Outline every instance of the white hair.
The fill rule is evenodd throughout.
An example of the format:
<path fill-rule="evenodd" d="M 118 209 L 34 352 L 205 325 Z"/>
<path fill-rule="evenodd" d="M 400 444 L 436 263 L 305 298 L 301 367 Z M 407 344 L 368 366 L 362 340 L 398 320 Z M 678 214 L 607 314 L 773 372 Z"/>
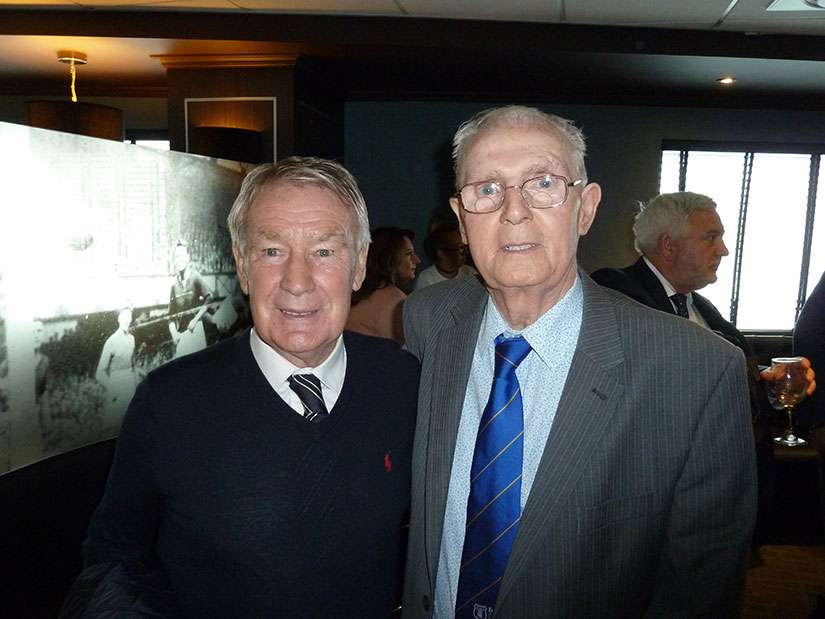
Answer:
<path fill-rule="evenodd" d="M 660 236 L 665 233 L 677 238 L 684 238 L 691 230 L 687 220 L 695 210 L 716 210 L 717 206 L 714 200 L 705 195 L 691 192 L 662 193 L 646 203 L 639 203 L 639 211 L 635 217 L 633 228 L 635 239 L 634 243 L 637 251 L 645 256 L 652 253 L 656 247 Z"/>

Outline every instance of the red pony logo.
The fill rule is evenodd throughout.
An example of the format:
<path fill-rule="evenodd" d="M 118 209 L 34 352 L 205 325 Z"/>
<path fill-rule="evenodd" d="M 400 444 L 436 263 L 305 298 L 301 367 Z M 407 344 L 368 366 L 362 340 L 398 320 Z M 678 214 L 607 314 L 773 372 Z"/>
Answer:
<path fill-rule="evenodd" d="M 388 473 L 391 472 L 392 466 L 391 455 L 391 451 L 389 451 L 385 454 L 384 458 L 384 462 L 385 468 Z"/>

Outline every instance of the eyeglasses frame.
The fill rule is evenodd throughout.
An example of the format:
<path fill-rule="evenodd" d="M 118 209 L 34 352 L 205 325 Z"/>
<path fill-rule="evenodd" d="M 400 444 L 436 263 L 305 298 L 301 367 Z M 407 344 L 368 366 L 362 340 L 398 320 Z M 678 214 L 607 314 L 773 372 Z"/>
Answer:
<path fill-rule="evenodd" d="M 464 184 L 453 196 L 458 201 L 464 211 L 475 214 L 487 214 L 496 212 L 501 209 L 504 204 L 506 196 L 506 191 L 513 188 L 518 188 L 521 196 L 527 206 L 532 209 L 543 210 L 543 209 L 556 208 L 564 204 L 569 196 L 569 188 L 579 186 L 583 181 L 582 177 L 576 180 L 571 182 L 565 176 L 551 173 L 545 173 L 526 179 L 519 185 L 513 185 L 507 186 L 497 181 L 478 181 Z M 538 207 L 532 205 L 523 192 L 524 185 L 529 182 L 547 176 L 551 176 L 562 180 L 565 191 L 564 198 L 556 204 Z M 501 201 L 495 209 L 488 211 L 476 211 L 468 209 L 461 198 L 461 194 L 466 187 L 474 185 L 482 185 L 486 183 L 495 183 L 502 186 L 502 197 Z"/>

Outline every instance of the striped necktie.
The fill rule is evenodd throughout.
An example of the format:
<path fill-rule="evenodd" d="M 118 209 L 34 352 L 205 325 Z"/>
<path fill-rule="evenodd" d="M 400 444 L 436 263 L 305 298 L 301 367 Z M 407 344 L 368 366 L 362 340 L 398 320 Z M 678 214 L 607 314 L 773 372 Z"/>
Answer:
<path fill-rule="evenodd" d="M 501 581 L 519 524 L 523 451 L 523 410 L 519 384 L 515 370 L 530 352 L 531 347 L 523 337 L 509 338 L 500 335 L 495 339 L 496 351 L 494 376 L 490 397 L 482 415 L 477 436 L 471 472 L 471 482 L 467 508 L 467 520 L 456 604 L 456 618 L 491 617 Z"/>
<path fill-rule="evenodd" d="M 302 403 L 304 411 L 304 417 L 314 422 L 319 422 L 328 416 L 328 412 L 323 399 L 320 380 L 314 374 L 298 374 L 290 376 L 288 380 L 290 388 L 297 394 Z"/>

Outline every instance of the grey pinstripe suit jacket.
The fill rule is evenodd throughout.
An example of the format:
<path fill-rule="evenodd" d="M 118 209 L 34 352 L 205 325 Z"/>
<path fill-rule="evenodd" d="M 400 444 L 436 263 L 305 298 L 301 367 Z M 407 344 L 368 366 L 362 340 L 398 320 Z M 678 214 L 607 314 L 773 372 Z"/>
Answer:
<path fill-rule="evenodd" d="M 616 292 L 598 286 L 583 272 L 584 312 L 581 333 L 565 388 L 522 519 L 500 590 L 494 617 L 528 619 L 551 617 L 716 617 L 736 615 L 744 586 L 747 553 L 756 510 L 756 481 L 744 357 L 739 349 L 695 324 L 645 307 Z M 459 418 L 487 292 L 477 278 L 465 278 L 422 289 L 409 297 L 404 308 L 407 346 L 422 362 L 418 418 L 413 457 L 412 511 L 403 610 L 404 617 L 430 618 L 448 486 Z"/>

